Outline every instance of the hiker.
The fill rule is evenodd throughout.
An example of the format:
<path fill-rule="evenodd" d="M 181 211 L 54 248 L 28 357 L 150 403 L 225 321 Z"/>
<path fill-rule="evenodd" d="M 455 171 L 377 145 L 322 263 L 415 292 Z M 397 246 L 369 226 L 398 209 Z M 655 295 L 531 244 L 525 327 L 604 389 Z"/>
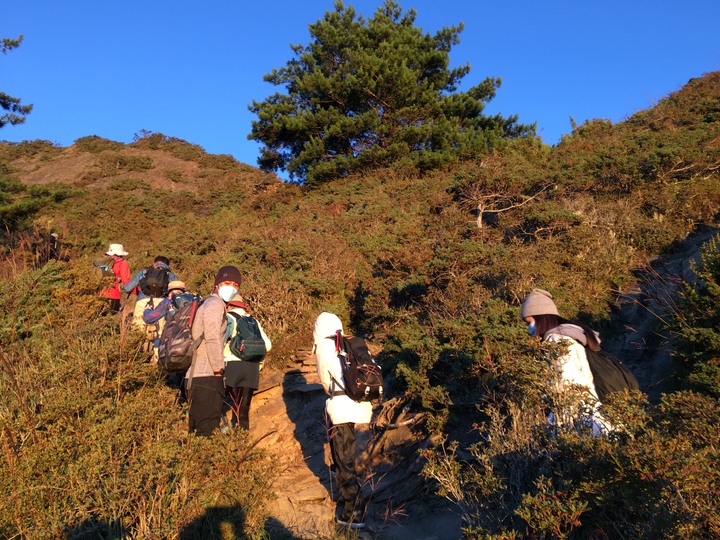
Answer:
<path fill-rule="evenodd" d="M 271 350 L 272 344 L 259 322 L 249 314 L 249 309 L 241 295 L 237 294 L 227 305 L 227 339 L 224 349 L 225 370 L 224 377 L 226 388 L 226 403 L 229 407 L 232 415 L 231 425 L 237 424 L 241 429 L 249 430 L 249 416 L 250 404 L 254 393 L 259 387 L 259 376 L 263 366 L 265 354 Z M 257 346 L 259 350 L 252 352 L 255 356 L 244 359 L 234 353 L 231 347 L 232 339 L 238 335 L 239 327 L 245 321 L 249 321 L 261 339 Z"/>
<path fill-rule="evenodd" d="M 198 344 L 191 365 L 186 376 L 186 384 L 188 391 L 190 404 L 189 411 L 189 432 L 202 436 L 210 436 L 213 430 L 220 426 L 225 395 L 223 350 L 224 350 L 227 323 L 226 318 L 226 305 L 237 295 L 241 279 L 240 271 L 235 266 L 225 266 L 220 268 L 215 278 L 213 294 L 205 300 L 197 310 L 192 328 L 192 337 Z"/>
<path fill-rule="evenodd" d="M 357 402 L 348 397 L 342 389 L 343 373 L 336 349 L 335 337 L 338 330 L 343 331 L 342 322 L 334 313 L 322 312 L 315 322 L 313 337 L 317 371 L 321 383 L 328 396 L 325 409 L 330 421 L 330 445 L 332 458 L 335 469 L 339 496 L 337 503 L 339 514 L 336 519 L 338 524 L 355 529 L 365 527 L 362 519 L 365 503 L 361 490 L 356 469 L 356 445 L 355 424 L 370 423 L 372 415 L 372 404 L 368 402 Z"/>
<path fill-rule="evenodd" d="M 144 326 L 143 316 L 146 307 L 153 307 L 160 302 L 165 295 L 167 291 L 168 284 L 173 281 L 179 281 L 178 277 L 172 272 L 169 266 L 169 258 L 162 256 L 157 256 L 151 266 L 144 268 L 137 272 L 125 286 L 124 290 L 128 295 L 136 290 L 137 296 L 133 316 L 134 323 L 140 327 Z"/>
<path fill-rule="evenodd" d="M 129 266 L 125 258 L 129 254 L 125 250 L 123 244 L 110 244 L 109 248 L 105 255 L 112 258 L 107 265 L 114 275 L 114 285 L 100 292 L 99 295 L 109 299 L 109 310 L 114 313 L 119 313 L 121 310 L 121 284 L 124 285 L 130 281 L 131 277 Z"/>
<path fill-rule="evenodd" d="M 554 364 L 559 376 L 558 389 L 562 393 L 574 386 L 582 388 L 579 401 L 567 410 L 549 412 L 547 424 L 558 427 L 573 425 L 581 429 L 589 429 L 594 437 L 605 435 L 612 427 L 599 411 L 600 404 L 585 350 L 585 345 L 596 351 L 600 349 L 600 338 L 598 333 L 584 325 L 571 322 L 559 316 L 557 308 L 550 293 L 541 289 L 532 289 L 523 303 L 521 309 L 521 318 L 527 325 L 529 334 L 546 342 L 563 344 L 568 349 Z"/>
<path fill-rule="evenodd" d="M 146 307 L 143 313 L 143 320 L 146 325 L 156 325 L 158 338 L 154 340 L 153 347 L 153 353 L 155 361 L 157 362 L 159 342 L 165 323 L 171 319 L 175 312 L 185 304 L 193 301 L 197 296 L 189 293 L 188 293 L 184 282 L 177 280 L 169 282 L 165 296 L 156 307 Z M 169 386 L 178 390 L 180 403 L 187 401 L 185 382 L 184 383 L 186 371 L 180 371 L 172 373 L 166 373 L 166 380 Z"/>
<path fill-rule="evenodd" d="M 49 233 L 42 232 L 38 234 L 38 238 L 33 242 L 34 262 L 36 268 L 40 268 L 52 260 L 62 261 L 60 252 L 61 246 L 58 233 L 55 232 Z"/>
<path fill-rule="evenodd" d="M 167 320 L 178 309 L 183 305 L 194 298 L 195 295 L 187 292 L 185 283 L 179 280 L 174 280 L 168 283 L 166 295 L 155 307 L 146 307 L 143 313 L 143 322 L 146 324 L 154 324 L 163 319 Z"/>
<path fill-rule="evenodd" d="M 165 322 L 172 314 L 177 309 L 182 306 L 181 299 L 182 295 L 189 296 L 191 302 L 193 295 L 187 294 L 185 283 L 177 279 L 168 283 L 166 291 L 163 298 L 155 305 L 147 305 L 142 314 L 142 322 L 148 326 L 156 326 L 157 337 L 154 344 L 155 356 L 157 355 L 157 342 L 161 333 Z"/>

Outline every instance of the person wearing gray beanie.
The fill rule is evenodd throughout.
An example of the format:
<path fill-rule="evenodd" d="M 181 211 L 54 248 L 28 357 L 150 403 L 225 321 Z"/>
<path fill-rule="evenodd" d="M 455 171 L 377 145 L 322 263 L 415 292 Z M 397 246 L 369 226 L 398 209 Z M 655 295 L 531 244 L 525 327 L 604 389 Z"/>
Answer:
<path fill-rule="evenodd" d="M 600 347 L 599 335 L 587 326 L 571 322 L 561 317 L 550 293 L 542 289 L 531 289 L 521 306 L 520 315 L 527 326 L 529 334 L 549 343 L 561 343 L 565 348 L 565 352 L 553 360 L 552 365 L 557 371 L 557 389 L 562 393 L 569 389 L 586 388 L 575 405 L 566 405 L 558 409 L 554 409 L 548 416 L 548 424 L 554 427 L 573 426 L 583 426 L 589 428 L 594 436 L 601 436 L 607 433 L 612 427 L 599 411 L 600 404 L 594 382 L 593 376 L 588 363 L 585 346 L 597 352 Z"/>
<path fill-rule="evenodd" d="M 521 318 L 525 319 L 526 317 L 540 315 L 559 315 L 557 308 L 550 293 L 542 289 L 537 289 L 537 288 L 530 291 L 522 305 L 521 312 Z"/>

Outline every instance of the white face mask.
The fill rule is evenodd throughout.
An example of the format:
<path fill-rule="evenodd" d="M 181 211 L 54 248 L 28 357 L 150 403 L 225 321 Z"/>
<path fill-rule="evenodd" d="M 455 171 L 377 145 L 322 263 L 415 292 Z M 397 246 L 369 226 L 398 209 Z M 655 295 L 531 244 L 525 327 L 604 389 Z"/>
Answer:
<path fill-rule="evenodd" d="M 218 294 L 226 303 L 233 299 L 238 292 L 236 288 L 230 285 L 223 285 L 218 288 Z"/>

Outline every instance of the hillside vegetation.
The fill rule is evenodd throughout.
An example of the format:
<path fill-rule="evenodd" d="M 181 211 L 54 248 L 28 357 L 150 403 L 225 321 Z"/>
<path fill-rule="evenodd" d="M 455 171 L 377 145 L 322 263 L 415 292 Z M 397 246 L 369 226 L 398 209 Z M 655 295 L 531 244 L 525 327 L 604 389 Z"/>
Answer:
<path fill-rule="evenodd" d="M 218 436 L 207 442 L 187 437 L 174 397 L 139 353 L 141 337 L 101 313 L 100 282 L 90 264 L 112 241 L 125 244 L 133 272 L 165 254 L 190 288 L 209 295 L 216 270 L 224 264 L 238 265 L 244 276 L 242 291 L 275 344 L 268 364 L 282 369 L 297 348 L 311 343 L 313 321 L 321 311 L 333 311 L 382 351 L 378 356 L 388 375 L 391 396 L 426 415 L 415 429 L 430 441 L 424 451 L 426 484 L 461 508 L 468 538 L 709 538 L 719 536 L 720 362 L 717 243 L 707 247 L 698 272 L 704 280 L 658 315 L 657 330 L 672 336 L 688 372 L 678 373 L 680 390 L 651 403 L 640 393 L 607 404 L 607 416 L 623 427 L 618 435 L 601 441 L 579 433 L 548 433 L 544 428 L 547 371 L 541 347 L 529 338 L 519 319 L 519 305 L 530 287 L 551 290 L 563 316 L 588 322 L 608 338 L 626 331 L 612 321 L 613 305 L 636 281 L 634 272 L 673 248 L 698 226 L 717 226 L 720 216 L 720 71 L 690 81 L 683 89 L 616 125 L 604 120 L 588 120 L 552 148 L 533 138 L 516 139 L 475 159 L 423 174 L 397 166 L 303 187 L 165 135 L 148 133 L 129 145 L 90 136 L 65 149 L 44 141 L 0 144 L 0 217 L 4 230 L 0 288 L 0 431 L 0 495 L 0 535 L 10 538 L 126 534 L 137 538 L 202 537 L 207 521 L 232 516 L 238 534 L 262 535 L 275 470 L 271 456 L 254 448 L 251 438 Z M 70 259 L 35 268 L 32 262 L 32 234 L 53 229 L 64 239 Z"/>

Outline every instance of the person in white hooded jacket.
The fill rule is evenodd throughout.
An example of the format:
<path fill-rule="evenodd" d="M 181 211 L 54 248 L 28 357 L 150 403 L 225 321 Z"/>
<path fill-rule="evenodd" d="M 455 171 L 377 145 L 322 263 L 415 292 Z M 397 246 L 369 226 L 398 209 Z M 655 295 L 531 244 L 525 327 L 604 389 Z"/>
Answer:
<path fill-rule="evenodd" d="M 594 437 L 606 435 L 612 428 L 611 424 L 603 417 L 599 409 L 601 404 L 599 400 L 585 350 L 586 346 L 596 350 L 600 349 L 600 338 L 598 333 L 586 326 L 571 322 L 559 316 L 557 308 L 550 293 L 541 289 L 533 289 L 527 296 L 521 308 L 521 317 L 528 327 L 528 331 L 531 336 L 541 338 L 548 343 L 558 343 L 566 347 L 566 351 L 555 363 L 559 381 L 558 391 L 563 392 L 574 386 L 582 389 L 577 403 L 569 409 L 565 408 L 551 412 L 548 416 L 548 423 L 557 426 L 573 425 L 590 430 Z"/>
<path fill-rule="evenodd" d="M 337 523 L 353 528 L 365 527 L 362 521 L 363 503 L 356 468 L 356 438 L 354 428 L 355 424 L 370 423 L 372 416 L 372 404 L 368 402 L 356 402 L 346 395 L 342 389 L 343 379 L 342 369 L 335 346 L 335 335 L 338 330 L 343 331 L 342 321 L 334 314 L 323 311 L 318 317 L 314 326 L 314 349 L 317 372 L 321 383 L 328 397 L 326 401 L 326 411 L 332 425 L 330 431 L 330 444 L 332 457 L 335 468 L 339 495 L 338 506 L 340 513 Z"/>

